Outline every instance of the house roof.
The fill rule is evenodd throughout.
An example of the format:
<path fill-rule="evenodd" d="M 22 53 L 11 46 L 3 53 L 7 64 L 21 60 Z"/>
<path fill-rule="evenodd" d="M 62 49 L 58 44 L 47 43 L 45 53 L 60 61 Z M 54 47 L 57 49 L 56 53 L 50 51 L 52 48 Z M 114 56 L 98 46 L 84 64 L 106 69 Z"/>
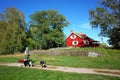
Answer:
<path fill-rule="evenodd" d="M 71 33 L 72 33 L 83 39 L 87 38 L 91 41 L 94 42 L 98 42 L 100 41 L 96 41 L 84 34 L 82 32 L 78 33 L 71 31 Z"/>

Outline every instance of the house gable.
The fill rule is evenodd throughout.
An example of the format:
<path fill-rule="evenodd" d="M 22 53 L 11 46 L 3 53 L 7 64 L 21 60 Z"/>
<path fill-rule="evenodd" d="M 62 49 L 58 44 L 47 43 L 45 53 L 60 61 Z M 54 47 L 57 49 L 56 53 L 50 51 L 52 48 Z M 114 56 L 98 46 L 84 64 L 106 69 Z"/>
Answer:
<path fill-rule="evenodd" d="M 70 46 L 76 47 L 81 46 L 82 47 L 81 43 L 82 45 L 83 43 L 83 39 L 78 36 L 77 34 L 73 33 L 71 33 L 66 40 L 66 45 L 67 47 Z"/>

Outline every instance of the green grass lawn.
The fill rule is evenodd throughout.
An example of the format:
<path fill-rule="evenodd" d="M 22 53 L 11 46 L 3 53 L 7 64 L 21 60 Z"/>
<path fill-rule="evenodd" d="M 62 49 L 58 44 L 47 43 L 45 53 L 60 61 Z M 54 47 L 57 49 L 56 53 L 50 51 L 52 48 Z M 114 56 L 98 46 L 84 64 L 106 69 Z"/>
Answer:
<path fill-rule="evenodd" d="M 55 71 L 41 70 L 28 68 L 20 67 L 12 67 L 4 66 L 0 66 L 0 80 L 120 80 L 120 77 L 106 76 L 101 75 L 89 74 L 83 74 L 71 73 L 67 73 L 63 72 Z"/>
<path fill-rule="evenodd" d="M 74 48 L 69 50 L 75 50 L 90 51 L 94 51 L 103 53 L 103 56 L 95 58 L 94 57 L 80 56 L 72 56 L 58 55 L 54 55 L 38 54 L 31 54 L 30 58 L 36 63 L 34 64 L 39 64 L 40 59 L 41 60 L 45 60 L 48 66 L 49 65 L 64 66 L 70 67 L 89 68 L 95 68 L 110 69 L 116 69 L 120 70 L 120 50 L 105 49 L 103 48 Z M 24 58 L 24 54 L 15 54 L 11 55 L 1 55 L 0 58 L 0 62 L 16 62 L 19 60 L 17 59 L 22 59 Z"/>

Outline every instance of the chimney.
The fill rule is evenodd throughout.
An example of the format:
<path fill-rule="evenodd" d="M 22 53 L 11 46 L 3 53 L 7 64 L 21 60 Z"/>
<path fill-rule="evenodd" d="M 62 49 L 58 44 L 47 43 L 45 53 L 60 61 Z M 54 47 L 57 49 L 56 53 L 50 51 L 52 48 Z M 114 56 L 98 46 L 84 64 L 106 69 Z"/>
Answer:
<path fill-rule="evenodd" d="M 80 34 L 83 34 L 81 31 Z"/>
<path fill-rule="evenodd" d="M 73 30 L 69 31 L 72 33 L 73 33 Z"/>

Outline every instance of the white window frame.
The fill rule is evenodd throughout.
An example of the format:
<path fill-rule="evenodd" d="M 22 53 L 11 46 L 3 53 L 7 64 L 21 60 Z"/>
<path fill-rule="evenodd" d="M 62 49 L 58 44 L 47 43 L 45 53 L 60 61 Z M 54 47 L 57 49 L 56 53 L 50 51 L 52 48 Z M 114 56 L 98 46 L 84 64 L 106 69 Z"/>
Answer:
<path fill-rule="evenodd" d="M 75 39 L 76 37 L 76 35 L 71 35 L 70 37 L 71 39 Z"/>

